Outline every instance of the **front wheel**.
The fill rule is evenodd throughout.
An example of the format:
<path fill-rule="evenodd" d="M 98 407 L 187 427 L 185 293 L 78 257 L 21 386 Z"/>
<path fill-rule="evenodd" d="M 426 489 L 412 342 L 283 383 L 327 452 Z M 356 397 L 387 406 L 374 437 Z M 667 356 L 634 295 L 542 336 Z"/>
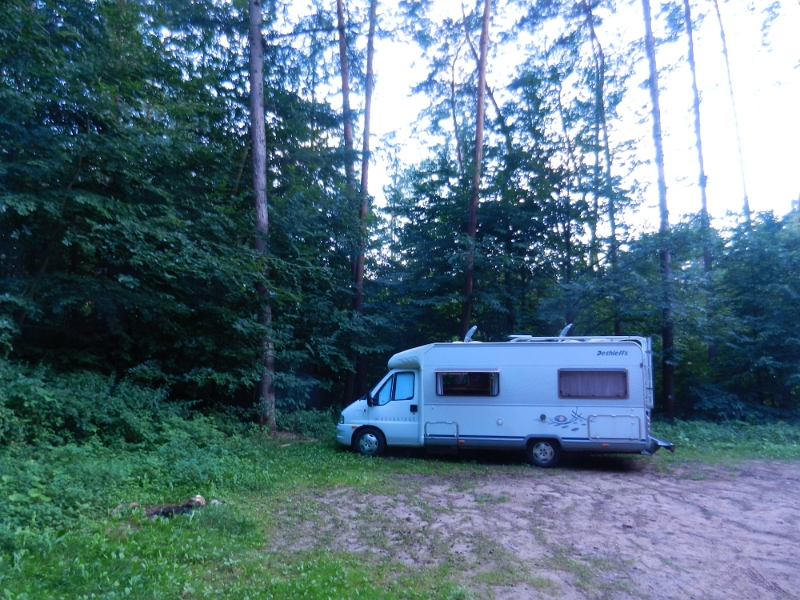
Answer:
<path fill-rule="evenodd" d="M 382 433 L 378 430 L 373 428 L 365 428 L 356 433 L 353 444 L 355 450 L 364 456 L 374 457 L 382 454 L 385 449 L 385 440 Z"/>
<path fill-rule="evenodd" d="M 528 460 L 533 464 L 539 467 L 546 468 L 550 468 L 557 465 L 561 457 L 561 448 L 555 440 L 535 440 L 528 444 L 527 450 Z"/>

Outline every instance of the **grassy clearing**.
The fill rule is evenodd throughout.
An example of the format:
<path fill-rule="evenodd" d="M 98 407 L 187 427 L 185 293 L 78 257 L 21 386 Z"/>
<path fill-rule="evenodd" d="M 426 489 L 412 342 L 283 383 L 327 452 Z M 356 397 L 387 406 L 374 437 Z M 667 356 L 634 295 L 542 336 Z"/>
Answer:
<path fill-rule="evenodd" d="M 472 496 L 477 506 L 496 505 L 499 511 L 507 499 L 474 492 L 474 482 L 496 472 L 533 474 L 515 455 L 473 455 L 459 459 L 437 459 L 414 453 L 399 453 L 372 461 L 337 447 L 331 438 L 315 442 L 286 437 L 270 439 L 254 431 L 225 427 L 212 418 L 170 420 L 158 441 L 148 444 L 103 444 L 96 440 L 62 445 L 24 444 L 0 447 L 0 592 L 9 599 L 140 598 L 339 598 L 343 597 L 451 599 L 477 597 L 461 584 L 470 580 L 478 589 L 524 582 L 539 588 L 549 586 L 548 580 L 531 579 L 513 560 L 466 577 L 473 565 L 449 557 L 449 550 L 430 540 L 431 564 L 412 566 L 389 553 L 329 549 L 331 544 L 293 544 L 300 523 L 309 523 L 317 541 L 335 539 L 337 525 L 317 498 L 337 491 L 368 505 L 377 491 L 386 498 L 401 492 L 413 495 L 409 480 L 435 482 L 438 478 Z M 800 458 L 800 429 L 783 424 L 755 425 L 678 422 L 654 426 L 655 432 L 678 445 L 677 454 L 660 453 L 660 461 L 705 461 Z M 112 514 L 113 507 L 135 501 L 143 505 L 178 502 L 197 493 L 224 503 L 186 516 L 152 521 L 135 508 Z M 602 565 L 577 564 L 557 554 L 547 567 L 573 574 L 587 587 L 603 588 Z M 424 536 L 418 531 L 395 526 L 392 544 L 420 544 Z M 414 508 L 423 516 L 446 508 L 420 505 Z M 378 531 L 384 525 L 377 507 L 371 517 Z M 535 476 L 556 477 L 569 474 L 557 471 L 537 471 Z M 385 544 L 377 533 L 364 544 Z"/>
<path fill-rule="evenodd" d="M 671 424 L 660 422 L 652 424 L 653 433 L 676 444 L 676 452 L 666 460 L 714 462 L 756 459 L 800 459 L 800 426 L 781 422 L 758 424 L 731 422 L 720 424 L 701 421 L 676 421 Z M 670 453 L 661 451 L 660 455 L 666 456 Z"/>
<path fill-rule="evenodd" d="M 169 444 L 146 452 L 95 447 L 72 447 L 5 450 L 1 464 L 4 497 L 13 499 L 3 507 L 4 552 L 0 559 L 0 588 L 7 598 L 174 598 L 178 597 L 297 598 L 359 597 L 386 598 L 464 598 L 468 596 L 440 566 L 421 571 L 397 562 L 375 562 L 362 553 L 322 551 L 268 551 L 275 515 L 282 507 L 303 516 L 315 508 L 310 492 L 346 487 L 367 496 L 371 490 L 385 488 L 397 474 L 453 471 L 459 464 L 411 459 L 370 460 L 336 448 L 331 442 L 273 441 L 254 433 L 222 437 L 212 445 L 184 444 L 179 452 Z M 115 505 L 137 501 L 143 505 L 174 502 L 198 493 L 224 502 L 187 516 L 151 521 L 135 508 L 110 514 Z"/>

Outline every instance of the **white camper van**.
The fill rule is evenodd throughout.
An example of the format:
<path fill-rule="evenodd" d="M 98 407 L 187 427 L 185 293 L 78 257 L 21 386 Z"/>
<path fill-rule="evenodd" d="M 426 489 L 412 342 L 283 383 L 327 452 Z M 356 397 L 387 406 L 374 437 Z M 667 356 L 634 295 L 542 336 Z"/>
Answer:
<path fill-rule="evenodd" d="M 544 468 L 556 465 L 563 451 L 583 451 L 652 454 L 663 446 L 674 452 L 674 445 L 650 434 L 650 415 L 653 405 L 653 390 L 650 339 L 639 337 L 569 337 L 547 338 L 514 335 L 509 342 L 489 343 L 473 342 L 435 343 L 397 353 L 388 362 L 390 372 L 365 396 L 343 409 L 337 428 L 337 441 L 367 456 L 379 456 L 387 446 L 421 447 L 443 450 L 487 448 L 493 449 L 526 450 L 529 461 Z"/>

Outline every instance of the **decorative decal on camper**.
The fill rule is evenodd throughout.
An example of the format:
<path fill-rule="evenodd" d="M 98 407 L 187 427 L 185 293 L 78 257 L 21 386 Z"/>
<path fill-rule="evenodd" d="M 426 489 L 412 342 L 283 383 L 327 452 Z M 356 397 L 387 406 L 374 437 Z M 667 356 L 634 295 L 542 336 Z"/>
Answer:
<path fill-rule="evenodd" d="M 584 423 L 588 423 L 588 419 L 583 416 L 574 409 L 569 417 L 562 415 L 558 415 L 550 419 L 547 424 L 561 427 L 563 429 L 568 429 L 572 425 L 581 425 Z M 578 431 L 581 427 L 572 427 L 570 431 Z"/>

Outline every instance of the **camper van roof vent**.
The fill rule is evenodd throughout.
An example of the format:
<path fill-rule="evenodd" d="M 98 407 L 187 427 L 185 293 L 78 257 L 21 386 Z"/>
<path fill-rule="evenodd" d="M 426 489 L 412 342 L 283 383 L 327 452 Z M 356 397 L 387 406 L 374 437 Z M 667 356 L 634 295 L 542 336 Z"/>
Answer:
<path fill-rule="evenodd" d="M 477 331 L 478 327 L 477 325 L 471 327 L 465 336 L 463 342 L 468 344 L 471 340 L 475 332 Z"/>

